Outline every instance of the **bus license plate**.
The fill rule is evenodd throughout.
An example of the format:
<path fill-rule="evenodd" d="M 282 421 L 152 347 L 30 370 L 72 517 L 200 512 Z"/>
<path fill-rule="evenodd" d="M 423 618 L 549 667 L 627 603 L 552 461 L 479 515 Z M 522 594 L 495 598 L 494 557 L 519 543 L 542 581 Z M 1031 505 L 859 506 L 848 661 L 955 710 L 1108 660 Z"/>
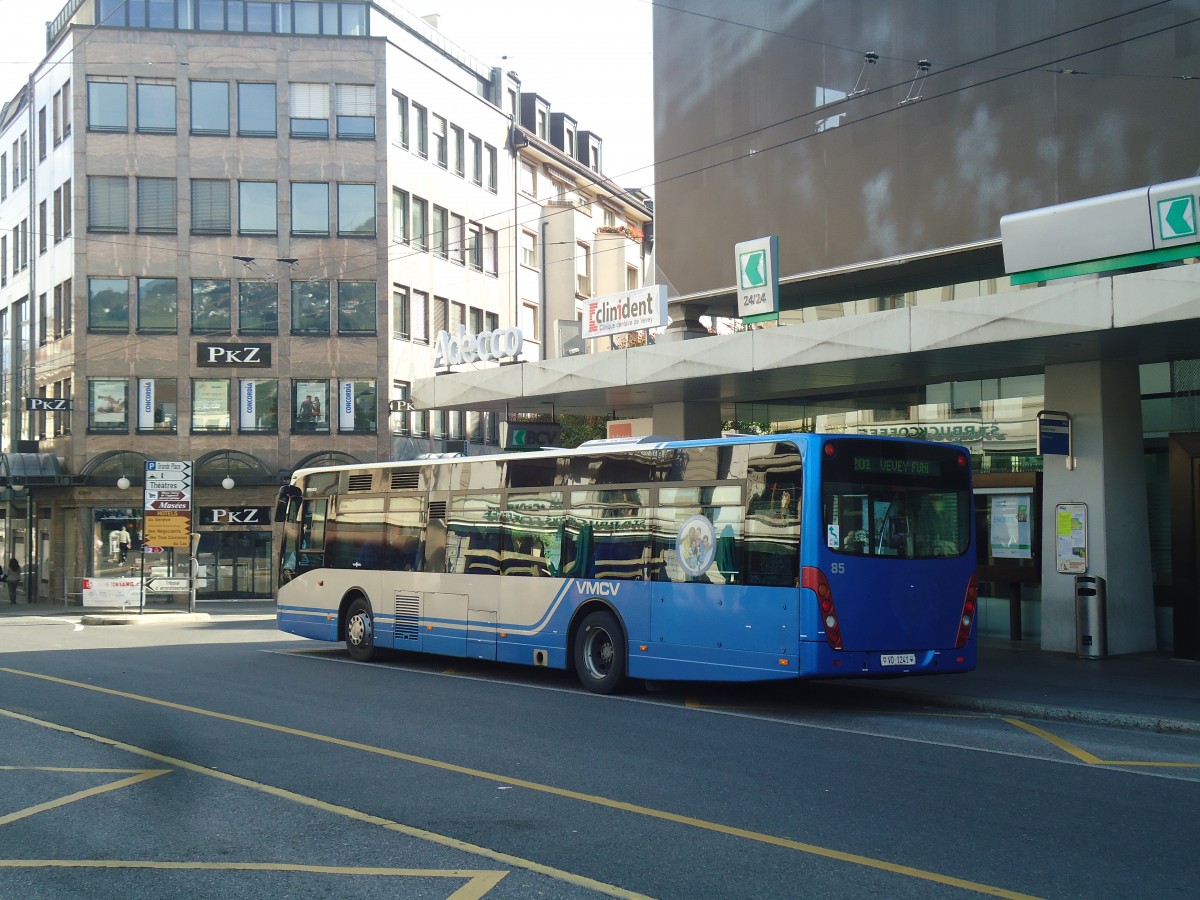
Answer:
<path fill-rule="evenodd" d="M 910 653 L 908 654 L 882 654 L 880 661 L 882 666 L 908 666 L 915 665 L 915 654 Z"/>

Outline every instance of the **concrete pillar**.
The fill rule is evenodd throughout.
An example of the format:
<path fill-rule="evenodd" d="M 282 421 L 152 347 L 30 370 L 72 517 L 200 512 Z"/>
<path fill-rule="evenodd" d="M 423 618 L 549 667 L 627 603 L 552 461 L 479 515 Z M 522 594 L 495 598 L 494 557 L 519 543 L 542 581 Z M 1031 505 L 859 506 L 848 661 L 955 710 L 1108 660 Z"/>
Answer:
<path fill-rule="evenodd" d="M 668 308 L 671 321 L 667 328 L 655 338 L 657 343 L 667 343 L 711 336 L 709 330 L 699 319 L 707 313 L 707 306 L 694 301 L 669 303 Z"/>
<path fill-rule="evenodd" d="M 1055 508 L 1058 503 L 1086 503 L 1088 514 L 1088 574 L 1107 580 L 1108 647 L 1111 654 L 1153 651 L 1156 646 L 1138 365 L 1125 361 L 1098 361 L 1049 366 L 1045 370 L 1045 409 L 1070 413 L 1075 467 L 1068 469 L 1062 456 L 1045 456 L 1042 517 L 1042 649 L 1073 652 L 1076 648 L 1074 575 L 1058 573 Z"/>
<path fill-rule="evenodd" d="M 653 408 L 653 435 L 683 440 L 720 437 L 721 428 L 721 408 L 718 402 L 683 401 L 678 402 L 655 404 Z"/>

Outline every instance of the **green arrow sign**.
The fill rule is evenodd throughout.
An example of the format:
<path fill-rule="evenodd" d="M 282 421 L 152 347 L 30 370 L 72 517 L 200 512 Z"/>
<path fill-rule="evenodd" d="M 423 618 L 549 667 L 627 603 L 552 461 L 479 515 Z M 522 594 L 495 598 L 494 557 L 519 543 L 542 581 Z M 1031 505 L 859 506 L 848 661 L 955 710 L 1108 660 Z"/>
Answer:
<path fill-rule="evenodd" d="M 766 283 L 766 269 L 765 250 L 758 250 L 742 254 L 740 259 L 741 287 L 746 288 L 764 287 Z"/>
<path fill-rule="evenodd" d="M 1197 226 L 1195 196 L 1188 195 L 1158 201 L 1158 208 L 1160 237 L 1165 240 L 1197 236 Z"/>

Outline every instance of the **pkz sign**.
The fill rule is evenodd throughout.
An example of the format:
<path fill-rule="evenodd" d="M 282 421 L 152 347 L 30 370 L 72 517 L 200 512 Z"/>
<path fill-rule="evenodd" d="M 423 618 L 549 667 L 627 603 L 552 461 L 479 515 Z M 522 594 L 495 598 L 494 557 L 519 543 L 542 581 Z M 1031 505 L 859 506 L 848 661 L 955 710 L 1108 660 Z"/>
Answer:
<path fill-rule="evenodd" d="M 271 525 L 269 507 L 263 506 L 251 507 L 199 507 L 199 525 Z"/>
<path fill-rule="evenodd" d="M 449 366 L 480 361 L 499 361 L 506 357 L 517 358 L 523 348 L 523 334 L 519 328 L 512 327 L 480 332 L 474 335 L 468 334 L 465 325 L 459 324 L 455 335 L 448 331 L 442 331 L 437 334 L 434 346 L 434 366 Z"/>
<path fill-rule="evenodd" d="M 267 368 L 272 365 L 271 345 L 264 343 L 198 343 L 196 349 L 196 365 L 202 367 L 222 367 L 237 366 Z"/>
<path fill-rule="evenodd" d="M 51 411 L 55 412 L 64 411 L 70 411 L 72 408 L 72 402 L 70 398 L 53 398 L 27 397 L 25 403 L 25 407 L 27 411 L 37 411 L 42 412 Z"/>

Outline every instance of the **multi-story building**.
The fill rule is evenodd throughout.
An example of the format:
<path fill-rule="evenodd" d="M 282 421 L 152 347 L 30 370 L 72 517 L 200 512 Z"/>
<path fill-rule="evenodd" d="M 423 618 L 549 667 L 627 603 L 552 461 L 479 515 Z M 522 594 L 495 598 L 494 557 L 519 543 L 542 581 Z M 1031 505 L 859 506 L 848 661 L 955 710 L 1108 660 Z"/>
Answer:
<path fill-rule="evenodd" d="M 169 571 L 183 550 L 140 553 L 147 460 L 192 461 L 192 509 L 207 583 L 200 596 L 270 596 L 272 589 L 271 501 L 279 484 L 298 466 L 496 449 L 500 424 L 495 411 L 412 409 L 412 381 L 432 374 L 437 333 L 523 327 L 522 358 L 543 357 L 546 314 L 572 319 L 578 284 L 561 298 L 541 277 L 559 268 L 523 242 L 530 222 L 562 222 L 559 197 L 527 191 L 521 180 L 530 161 L 536 173 L 560 172 L 580 250 L 593 259 L 609 238 L 602 225 L 644 230 L 650 210 L 643 198 L 626 196 L 600 174 L 598 137 L 575 145 L 521 126 L 519 78 L 480 63 L 393 2 L 243 2 L 239 0 L 71 0 L 47 30 L 47 54 L 0 116 L 0 331 L 3 347 L 0 552 L 24 563 L 27 595 L 59 599 L 79 595 L 82 578 Z M 640 282 L 646 263 L 640 242 L 621 248 L 619 268 L 633 267 Z M 577 223 L 586 198 L 595 209 L 592 228 Z M 132 553 L 119 547 L 122 530 L 131 533 Z"/>

